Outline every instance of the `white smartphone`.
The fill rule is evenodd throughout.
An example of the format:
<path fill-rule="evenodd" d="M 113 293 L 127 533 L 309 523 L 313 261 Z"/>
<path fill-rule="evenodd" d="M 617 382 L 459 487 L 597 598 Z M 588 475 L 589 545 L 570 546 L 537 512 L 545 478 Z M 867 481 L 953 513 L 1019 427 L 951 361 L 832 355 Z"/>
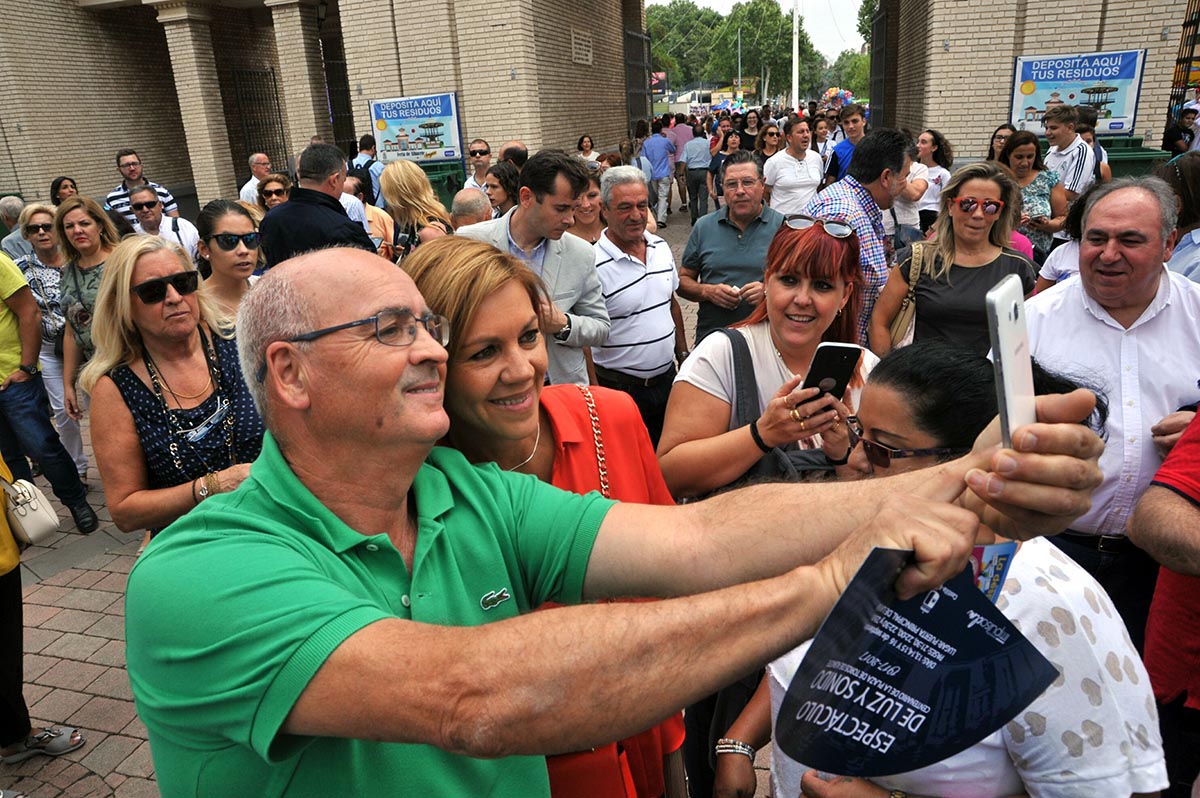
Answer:
<path fill-rule="evenodd" d="M 1012 447 L 1012 433 L 1017 427 L 1036 422 L 1036 410 L 1029 342 L 1025 317 L 1023 288 L 1020 278 L 1015 275 L 1008 275 L 987 292 L 986 301 L 1003 445 Z"/>

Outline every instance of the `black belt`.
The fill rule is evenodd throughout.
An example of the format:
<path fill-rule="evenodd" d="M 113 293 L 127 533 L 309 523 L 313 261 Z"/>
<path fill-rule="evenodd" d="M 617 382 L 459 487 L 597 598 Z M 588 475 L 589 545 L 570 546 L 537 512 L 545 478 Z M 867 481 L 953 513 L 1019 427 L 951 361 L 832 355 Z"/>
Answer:
<path fill-rule="evenodd" d="M 675 375 L 675 370 L 673 366 L 661 374 L 644 378 L 596 365 L 595 370 L 598 377 L 618 385 L 634 387 L 654 387 L 663 383 L 672 381 Z"/>
<path fill-rule="evenodd" d="M 1078 532 L 1071 530 L 1066 530 L 1058 536 L 1072 543 L 1096 550 L 1103 553 L 1118 554 L 1126 553 L 1136 547 L 1124 536 L 1099 535 Z"/>

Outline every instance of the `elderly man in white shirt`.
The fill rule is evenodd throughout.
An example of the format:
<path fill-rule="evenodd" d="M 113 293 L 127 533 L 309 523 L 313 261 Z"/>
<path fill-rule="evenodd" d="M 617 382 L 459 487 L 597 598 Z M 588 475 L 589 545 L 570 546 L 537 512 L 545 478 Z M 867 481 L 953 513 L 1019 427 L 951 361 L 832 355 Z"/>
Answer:
<path fill-rule="evenodd" d="M 1192 419 L 1200 393 L 1200 286 L 1164 268 L 1175 244 L 1176 199 L 1166 183 L 1157 178 L 1126 178 L 1106 184 L 1089 196 L 1084 214 L 1078 274 L 1039 294 L 1026 303 L 1032 356 L 1047 368 L 1093 381 L 1108 396 L 1107 445 L 1100 462 L 1105 481 L 1093 494 L 1092 509 L 1053 541 L 1096 577 L 1109 593 L 1140 652 L 1158 565 L 1125 537 L 1126 525 L 1140 495 L 1146 489 L 1166 454 Z"/>
<path fill-rule="evenodd" d="M 271 173 L 272 167 L 269 157 L 264 153 L 254 153 L 249 158 L 248 163 L 252 176 L 242 187 L 239 193 L 239 200 L 252 204 L 258 204 L 257 185 Z"/>

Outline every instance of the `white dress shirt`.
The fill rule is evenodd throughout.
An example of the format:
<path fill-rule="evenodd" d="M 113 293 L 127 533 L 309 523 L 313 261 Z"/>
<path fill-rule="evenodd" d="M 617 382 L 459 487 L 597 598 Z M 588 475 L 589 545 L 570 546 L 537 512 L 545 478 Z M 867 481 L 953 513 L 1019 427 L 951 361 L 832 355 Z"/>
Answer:
<path fill-rule="evenodd" d="M 1150 428 L 1169 414 L 1200 399 L 1200 285 L 1164 268 L 1157 294 L 1140 318 L 1126 330 L 1085 292 L 1081 278 L 1073 276 L 1025 302 L 1032 356 L 1047 369 L 1089 381 L 1106 394 L 1109 408 L 1106 446 L 1099 463 L 1105 479 L 1092 495 L 1092 510 L 1071 524 L 1076 532 L 1115 536 L 1123 535 L 1131 512 L 1164 459 L 1153 444 Z"/>

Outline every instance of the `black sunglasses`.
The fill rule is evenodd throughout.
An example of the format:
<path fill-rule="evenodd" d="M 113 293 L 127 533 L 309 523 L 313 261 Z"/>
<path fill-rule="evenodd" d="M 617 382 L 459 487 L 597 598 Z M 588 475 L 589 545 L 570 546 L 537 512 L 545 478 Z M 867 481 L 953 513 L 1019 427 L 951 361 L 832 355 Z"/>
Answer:
<path fill-rule="evenodd" d="M 153 208 L 159 204 L 159 200 L 152 200 L 150 201 L 131 203 L 131 209 L 135 212 Z"/>
<path fill-rule="evenodd" d="M 41 232 L 50 233 L 53 229 L 53 224 L 27 224 L 24 229 L 26 233 L 32 235 Z"/>
<path fill-rule="evenodd" d="M 919 449 L 898 449 L 887 446 L 863 437 L 864 432 L 861 422 L 857 416 L 849 416 L 846 420 L 848 429 L 851 450 L 861 443 L 865 455 L 872 466 L 883 469 L 890 467 L 892 460 L 915 457 L 930 456 L 960 456 L 969 452 L 970 448 L 959 448 L 943 447 Z"/>
<path fill-rule="evenodd" d="M 131 291 L 135 293 L 144 304 L 151 305 L 159 303 L 165 300 L 168 286 L 173 287 L 180 296 L 191 294 L 197 291 L 199 283 L 199 273 L 195 271 L 183 271 L 164 277 L 152 279 L 132 287 Z"/>
<path fill-rule="evenodd" d="M 287 189 L 279 188 L 281 189 L 264 189 L 262 193 L 264 197 L 279 197 L 284 196 L 288 193 Z"/>
<path fill-rule="evenodd" d="M 473 157 L 478 157 L 488 155 L 490 155 L 490 150 L 476 150 L 472 149 L 474 150 L 469 150 L 469 155 Z"/>
<path fill-rule="evenodd" d="M 820 224 L 826 233 L 836 238 L 847 238 L 857 234 L 852 226 L 841 220 L 825 219 L 817 219 L 806 215 L 796 214 L 787 217 L 785 221 L 788 227 L 795 230 L 805 230 L 816 224 Z"/>
<path fill-rule="evenodd" d="M 260 234 L 257 232 L 242 234 L 222 233 L 213 235 L 209 237 L 209 241 L 215 241 L 218 247 L 225 251 L 233 251 L 237 246 L 239 241 L 245 245 L 247 249 L 258 249 L 260 241 Z"/>

